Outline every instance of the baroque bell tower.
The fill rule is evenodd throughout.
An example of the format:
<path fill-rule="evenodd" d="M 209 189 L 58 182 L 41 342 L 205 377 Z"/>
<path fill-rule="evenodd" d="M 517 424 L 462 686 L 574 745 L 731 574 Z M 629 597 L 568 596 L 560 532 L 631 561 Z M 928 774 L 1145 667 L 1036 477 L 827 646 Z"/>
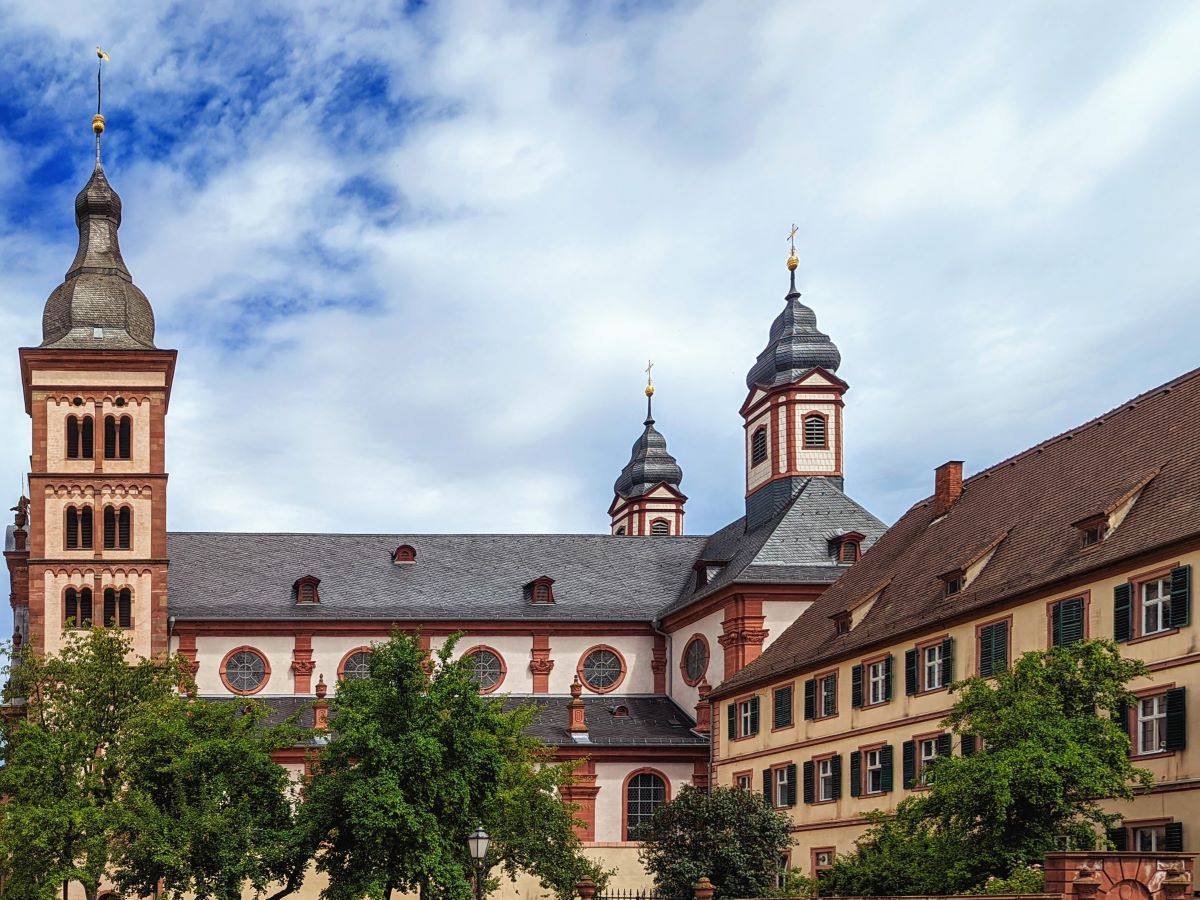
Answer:
<path fill-rule="evenodd" d="M 80 245 L 63 281 L 45 301 L 42 344 L 19 351 L 25 408 L 33 423 L 27 525 L 9 537 L 6 556 L 12 576 L 14 617 L 20 642 L 36 652 L 51 653 L 60 649 L 65 630 L 99 624 L 127 631 L 139 656 L 167 652 L 167 578 L 165 426 L 177 351 L 156 349 L 154 315 L 149 301 L 133 281 L 117 243 L 123 205 L 101 166 L 100 141 L 106 123 L 99 111 L 93 120 L 96 143 L 96 167 L 74 203 Z"/>
<path fill-rule="evenodd" d="M 614 484 L 614 499 L 609 509 L 610 533 L 616 536 L 677 536 L 683 534 L 684 508 L 687 497 L 679 490 L 684 473 L 675 458 L 668 452 L 665 438 L 655 427 L 651 401 L 655 391 L 652 378 L 653 362 L 647 365 L 647 384 L 645 390 L 647 409 L 643 432 L 633 445 L 631 457 Z"/>

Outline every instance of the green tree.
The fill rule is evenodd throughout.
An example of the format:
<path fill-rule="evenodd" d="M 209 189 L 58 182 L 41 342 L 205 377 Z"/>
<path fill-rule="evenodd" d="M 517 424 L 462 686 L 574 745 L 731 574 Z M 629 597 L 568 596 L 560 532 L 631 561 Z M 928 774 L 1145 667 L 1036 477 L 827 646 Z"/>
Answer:
<path fill-rule="evenodd" d="M 657 890 L 677 896 L 690 896 L 694 884 L 703 876 L 709 877 L 716 887 L 716 897 L 761 897 L 773 893 L 781 853 L 790 846 L 790 817 L 772 808 L 762 796 L 747 791 L 719 787 L 707 792 L 686 784 L 674 799 L 658 808 L 651 819 L 635 835 L 642 842 L 639 857 L 653 876 Z"/>
<path fill-rule="evenodd" d="M 112 823 L 123 794 L 124 780 L 116 752 L 124 730 L 142 704 L 160 702 L 171 696 L 183 675 L 175 661 L 145 658 L 127 664 L 132 646 L 119 632 L 96 629 L 80 634 L 68 634 L 60 654 L 46 656 L 23 651 L 14 658 L 5 695 L 6 703 L 22 697 L 27 703 L 26 716 L 2 721 L 7 760 L 0 770 L 0 794 L 7 798 L 0 806 L 0 860 L 4 867 L 6 896 L 21 900 L 52 897 L 72 881 L 80 882 L 89 900 L 94 900 L 102 877 L 112 864 Z"/>
<path fill-rule="evenodd" d="M 481 823 L 495 838 L 488 862 L 510 873 L 528 870 L 566 897 L 579 873 L 602 875 L 582 858 L 569 811 L 550 792 L 570 774 L 566 767 L 551 765 L 537 742 L 523 733 L 531 715 L 527 710 L 505 711 L 501 699 L 481 695 L 467 659 L 452 660 L 455 639 L 447 642 L 432 660 L 414 637 L 398 632 L 371 652 L 369 677 L 341 682 L 331 708 L 332 740 L 319 759 L 302 808 L 302 819 L 320 871 L 328 875 L 327 900 L 389 899 L 393 891 L 430 893 L 452 900 L 470 897 L 472 865 L 465 838 Z"/>
<path fill-rule="evenodd" d="M 1131 679 L 1148 673 L 1143 663 L 1122 658 L 1118 647 L 1110 641 L 1093 641 L 1025 654 L 992 681 L 975 677 L 951 686 L 960 696 L 943 726 L 976 739 L 981 749 L 973 755 L 944 757 L 929 767 L 927 792 L 903 800 L 893 816 L 879 816 L 851 854 L 840 857 L 822 881 L 823 893 L 866 894 L 959 893 L 982 886 L 990 876 L 1000 878 L 1040 860 L 1045 852 L 1062 846 L 1091 849 L 1097 833 L 1112 826 L 1121 817 L 1103 812 L 1101 800 L 1131 798 L 1135 789 L 1152 784 L 1151 774 L 1130 764 L 1130 741 L 1116 714 L 1132 698 L 1126 686 Z"/>
<path fill-rule="evenodd" d="M 112 823 L 115 881 L 126 895 L 153 896 L 160 882 L 168 896 L 181 900 L 185 892 L 199 899 L 239 900 L 246 884 L 261 894 L 270 882 L 299 883 L 310 856 L 301 846 L 293 812 L 296 795 L 286 770 L 272 759 L 271 752 L 294 746 L 306 735 L 293 725 L 267 726 L 268 707 L 253 701 L 226 702 L 195 700 L 174 696 L 143 705 L 129 723 L 126 735 L 117 748 L 115 761 L 129 785 Z"/>

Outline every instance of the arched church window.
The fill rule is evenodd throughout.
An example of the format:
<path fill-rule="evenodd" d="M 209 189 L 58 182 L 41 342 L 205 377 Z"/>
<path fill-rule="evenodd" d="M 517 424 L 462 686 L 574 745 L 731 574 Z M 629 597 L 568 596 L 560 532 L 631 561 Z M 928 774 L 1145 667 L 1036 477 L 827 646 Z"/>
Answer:
<path fill-rule="evenodd" d="M 250 694 L 258 692 L 267 682 L 270 671 L 265 657 L 255 649 L 248 647 L 242 647 L 230 652 L 225 659 L 221 669 L 222 680 L 227 688 L 237 694 Z"/>
<path fill-rule="evenodd" d="M 128 416 L 116 417 L 108 414 L 104 421 L 104 458 L 109 459 L 131 459 L 131 442 L 132 418 Z"/>
<path fill-rule="evenodd" d="M 623 680 L 625 673 L 625 665 L 621 656 L 613 647 L 600 646 L 591 649 L 584 656 L 578 668 L 578 673 L 583 683 L 593 692 L 606 693 L 616 688 Z"/>
<path fill-rule="evenodd" d="M 804 448 L 809 449 L 822 449 L 827 447 L 827 433 L 825 417 L 816 413 L 812 413 L 804 417 Z"/>
<path fill-rule="evenodd" d="M 686 645 L 683 656 L 683 673 L 686 683 L 693 686 L 700 682 L 706 673 L 709 661 L 709 650 L 707 642 L 701 635 L 695 635 Z"/>
<path fill-rule="evenodd" d="M 348 680 L 354 680 L 366 678 L 370 675 L 369 664 L 369 650 L 359 650 L 350 654 L 345 660 L 342 667 L 341 678 Z"/>
<path fill-rule="evenodd" d="M 654 519 L 651 524 L 651 535 L 670 535 L 670 526 L 666 519 Z"/>
<path fill-rule="evenodd" d="M 767 457 L 767 430 L 765 426 L 761 426 L 752 434 L 751 445 L 751 461 L 752 465 L 756 466 L 766 461 Z"/>
<path fill-rule="evenodd" d="M 104 590 L 103 601 L 103 621 L 105 627 L 132 628 L 132 591 L 128 588 L 119 589 L 108 588 Z"/>
<path fill-rule="evenodd" d="M 92 606 L 92 592 L 90 588 L 77 589 L 72 587 L 67 589 L 65 593 L 65 620 L 70 628 L 85 628 L 90 626 L 93 617 Z"/>
<path fill-rule="evenodd" d="M 66 455 L 68 459 L 91 459 L 93 455 L 93 431 L 92 416 L 67 416 L 66 425 Z"/>
<path fill-rule="evenodd" d="M 495 690 L 502 682 L 506 673 L 506 669 L 501 655 L 488 647 L 476 647 L 466 653 L 470 663 L 472 674 L 481 692 L 488 693 Z"/>
<path fill-rule="evenodd" d="M 104 519 L 103 525 L 104 543 L 104 549 L 130 549 L 131 541 L 132 509 L 127 506 L 117 509 L 111 506 L 106 506 L 103 513 Z"/>
<path fill-rule="evenodd" d="M 657 772 L 645 771 L 631 776 L 626 787 L 626 840 L 635 840 L 638 828 L 652 818 L 655 812 L 666 800 L 667 791 L 665 779 Z"/>

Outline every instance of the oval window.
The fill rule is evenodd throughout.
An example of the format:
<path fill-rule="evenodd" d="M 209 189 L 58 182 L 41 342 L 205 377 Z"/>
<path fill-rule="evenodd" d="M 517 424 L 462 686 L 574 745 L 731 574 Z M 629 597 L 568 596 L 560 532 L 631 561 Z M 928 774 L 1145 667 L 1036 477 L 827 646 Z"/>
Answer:
<path fill-rule="evenodd" d="M 709 658 L 708 647 L 703 639 L 696 637 L 689 642 L 684 653 L 684 669 L 687 681 L 694 686 L 706 674 Z"/>

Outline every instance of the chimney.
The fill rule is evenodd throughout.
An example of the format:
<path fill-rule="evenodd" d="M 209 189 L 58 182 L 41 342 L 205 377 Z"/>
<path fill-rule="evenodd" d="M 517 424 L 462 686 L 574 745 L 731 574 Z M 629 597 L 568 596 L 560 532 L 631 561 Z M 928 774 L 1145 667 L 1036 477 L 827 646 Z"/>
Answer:
<path fill-rule="evenodd" d="M 570 688 L 572 699 L 569 704 L 569 731 L 573 734 L 586 734 L 588 730 L 585 718 L 585 706 L 581 698 L 582 686 L 577 674 Z"/>
<path fill-rule="evenodd" d="M 946 514 L 962 493 L 962 461 L 951 460 L 938 467 L 935 472 L 934 514 L 939 517 Z"/>

